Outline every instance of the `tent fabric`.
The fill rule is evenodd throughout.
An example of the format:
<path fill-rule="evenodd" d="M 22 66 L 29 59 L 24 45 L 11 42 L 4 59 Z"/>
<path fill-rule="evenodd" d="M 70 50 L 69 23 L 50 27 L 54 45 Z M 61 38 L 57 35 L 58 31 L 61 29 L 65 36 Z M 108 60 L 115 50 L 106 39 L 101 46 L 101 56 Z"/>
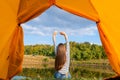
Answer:
<path fill-rule="evenodd" d="M 2 0 L 0 3 L 0 11 L 1 9 L 0 16 L 0 37 L 1 35 L 0 43 L 1 41 L 0 46 L 0 78 L 1 78 L 5 79 L 7 75 L 8 71 L 9 61 L 9 53 L 10 47 L 11 37 L 13 33 L 13 31 L 14 31 L 17 24 L 16 22 L 16 18 L 14 14 L 13 13 L 13 12 L 7 3 L 7 1 L 6 0 Z"/>
<path fill-rule="evenodd" d="M 69 12 L 74 14 L 94 21 L 97 22 L 98 30 L 99 31 L 101 40 L 107 55 L 111 65 L 115 72 L 119 75 L 120 75 L 120 65 L 119 67 L 120 61 L 120 56 L 119 51 L 120 53 L 119 40 L 120 42 L 119 28 L 120 24 L 119 23 L 120 16 L 118 10 L 120 10 L 119 2 L 120 2 L 119 0 L 114 1 L 110 0 L 1 0 L 0 7 L 1 12 L 0 15 L 0 23 L 1 21 L 0 28 L 0 37 L 1 35 L 0 43 L 1 41 L 0 50 L 0 62 L 1 60 L 0 69 L 0 79 L 8 80 L 12 77 L 16 75 L 17 73 L 21 72 L 22 68 L 22 64 L 24 52 L 23 35 L 23 31 L 21 26 L 19 25 L 26 22 L 38 16 L 39 15 L 51 6 L 54 5 Z"/>
<path fill-rule="evenodd" d="M 55 0 L 55 5 L 69 12 L 82 17 L 86 17 L 88 19 L 98 22 L 99 20 L 99 19 L 98 15 L 96 11 L 90 2 L 90 0 L 75 0 L 77 1 L 69 0 Z"/>
<path fill-rule="evenodd" d="M 23 23 L 28 21 L 39 15 L 51 6 L 53 4 L 48 0 L 20 0 L 19 8 L 18 13 L 18 21 L 19 23 Z"/>
<path fill-rule="evenodd" d="M 9 64 L 7 77 L 10 79 L 11 78 L 16 74 L 19 72 L 21 72 L 21 68 L 23 67 L 21 67 L 23 59 L 24 51 L 23 36 L 23 32 L 22 27 L 18 26 L 17 26 L 13 33 L 13 36 L 12 34 L 10 45 L 11 43 L 10 47 L 9 56 Z"/>
<path fill-rule="evenodd" d="M 114 71 L 119 75 L 120 75 L 120 52 L 119 54 L 120 50 L 119 43 L 120 39 L 119 30 L 120 26 L 119 28 L 120 24 L 119 25 L 120 14 L 119 16 L 120 12 L 117 11 L 120 10 L 120 6 L 119 5 L 120 1 L 118 0 L 115 1 L 109 0 L 110 1 L 106 0 L 99 1 L 97 0 L 91 0 L 91 1 L 99 15 L 100 22 L 98 23 L 99 27 L 98 27 L 100 34 L 101 40 L 105 49 L 107 55 L 111 65 Z"/>
<path fill-rule="evenodd" d="M 102 42 L 102 43 L 107 55 L 111 65 L 114 71 L 118 74 L 120 74 L 119 71 L 120 73 L 119 67 L 120 69 L 119 64 L 119 57 L 116 57 L 118 56 L 114 53 L 116 53 L 113 46 L 112 45 L 112 44 L 108 38 L 107 36 L 106 38 L 106 33 L 105 35 L 103 31 L 105 31 L 100 27 L 103 26 L 101 27 L 106 27 L 101 23 L 96 24 L 98 25 L 98 28 Z"/>
<path fill-rule="evenodd" d="M 0 40 L 0 42 L 2 42 L 0 46 L 0 56 L 1 54 L 0 62 L 1 60 L 0 69 L 0 79 L 3 79 L 8 80 L 15 75 L 20 72 L 21 72 L 22 68 L 22 64 L 24 51 L 23 38 L 23 31 L 21 26 L 20 28 L 20 24 L 26 22 L 31 19 L 39 15 L 40 14 L 52 5 L 52 2 L 48 0 L 2 0 L 0 4 L 0 11 L 1 9 L 2 13 L 0 13 L 0 22 L 3 24 L 0 24 L 0 31 L 1 29 L 0 35 L 3 36 Z"/>

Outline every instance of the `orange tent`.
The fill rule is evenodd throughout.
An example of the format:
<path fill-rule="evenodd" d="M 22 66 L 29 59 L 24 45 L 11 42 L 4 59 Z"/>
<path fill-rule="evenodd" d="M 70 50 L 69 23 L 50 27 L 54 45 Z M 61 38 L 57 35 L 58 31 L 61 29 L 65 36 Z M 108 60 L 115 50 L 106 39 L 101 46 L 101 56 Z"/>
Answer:
<path fill-rule="evenodd" d="M 120 6 L 119 5 L 120 1 L 118 0 L 74 0 L 1 0 L 0 5 L 0 11 L 1 9 L 0 16 L 0 23 L 1 21 L 0 28 L 0 37 L 1 35 L 0 43 L 1 41 L 0 50 L 0 63 L 1 61 L 0 68 L 0 79 L 4 79 L 8 80 L 12 77 L 18 73 L 22 70 L 22 64 L 24 51 L 23 36 L 23 31 L 21 26 L 19 25 L 22 23 L 24 23 L 38 16 L 39 15 L 51 6 L 54 5 L 58 7 L 76 15 L 81 16 L 88 19 L 95 21 L 98 27 L 99 32 L 101 40 L 107 55 L 111 65 L 114 71 L 119 75 L 120 75 L 120 46 L 119 48 L 120 42 L 119 44 L 120 38 L 119 32 L 120 26 L 119 22 L 120 16 L 120 12 L 117 10 L 120 10 Z"/>

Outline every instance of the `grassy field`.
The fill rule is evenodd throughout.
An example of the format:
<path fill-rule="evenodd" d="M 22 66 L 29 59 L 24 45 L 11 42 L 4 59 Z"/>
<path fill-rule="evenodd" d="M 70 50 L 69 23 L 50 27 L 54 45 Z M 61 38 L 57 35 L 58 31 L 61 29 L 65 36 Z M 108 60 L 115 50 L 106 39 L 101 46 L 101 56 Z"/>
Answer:
<path fill-rule="evenodd" d="M 52 67 L 54 67 L 54 59 L 46 56 L 34 55 L 36 56 L 30 55 L 24 55 L 24 57 L 23 61 L 24 59 L 23 64 L 23 68 L 44 68 L 45 66 L 49 66 L 49 68 Z M 83 61 L 79 61 L 71 60 L 71 66 L 75 66 L 73 65 L 80 66 L 92 66 L 90 67 L 97 66 L 101 66 L 99 67 L 104 66 L 110 67 L 109 62 L 107 59 L 101 59 L 99 60 L 93 60 Z"/>
<path fill-rule="evenodd" d="M 98 60 L 93 60 L 83 61 L 79 61 L 71 60 L 70 71 L 72 76 L 72 80 L 98 80 L 98 78 L 100 77 L 98 77 L 100 74 L 101 78 L 106 77 L 108 77 L 115 74 L 112 70 L 110 66 L 109 61 L 106 59 L 102 59 Z M 23 73 L 20 74 L 23 76 L 28 76 L 32 78 L 36 77 L 36 75 L 38 76 L 39 74 L 40 78 L 40 79 L 39 78 L 34 80 L 54 80 L 55 80 L 53 76 L 54 70 L 53 71 L 54 63 L 54 59 L 50 57 L 36 55 L 32 56 L 34 55 L 24 55 L 23 68 L 24 68 Z M 81 72 L 84 71 L 84 73 Z M 99 80 L 103 80 L 101 79 L 99 79 Z M 87 74 L 86 72 L 87 70 Z M 47 78 L 46 76 L 47 74 Z M 90 76 L 92 77 L 89 77 Z"/>
<path fill-rule="evenodd" d="M 24 55 L 23 64 L 23 68 L 44 68 L 46 66 L 43 66 L 49 64 L 49 67 L 53 67 L 52 63 L 53 64 L 54 63 L 54 59 L 53 59 L 49 57 L 36 55 L 35 56 L 31 55 Z"/>

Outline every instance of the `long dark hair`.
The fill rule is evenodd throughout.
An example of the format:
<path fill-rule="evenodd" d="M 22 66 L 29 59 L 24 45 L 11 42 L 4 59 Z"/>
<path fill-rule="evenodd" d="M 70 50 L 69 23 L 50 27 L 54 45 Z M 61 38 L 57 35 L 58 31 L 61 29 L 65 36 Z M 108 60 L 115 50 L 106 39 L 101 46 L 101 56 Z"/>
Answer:
<path fill-rule="evenodd" d="M 65 63 L 66 59 L 66 48 L 64 44 L 62 43 L 60 43 L 57 48 L 55 60 L 55 68 L 57 71 L 61 69 Z"/>

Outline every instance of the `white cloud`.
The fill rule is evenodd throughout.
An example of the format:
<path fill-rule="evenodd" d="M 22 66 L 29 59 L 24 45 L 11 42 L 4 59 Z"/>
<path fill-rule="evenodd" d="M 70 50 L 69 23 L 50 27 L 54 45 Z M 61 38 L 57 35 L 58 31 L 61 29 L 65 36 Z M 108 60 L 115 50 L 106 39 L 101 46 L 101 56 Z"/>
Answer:
<path fill-rule="evenodd" d="M 41 18 L 37 17 L 33 19 L 33 21 L 38 22 L 41 20 L 39 19 Z"/>
<path fill-rule="evenodd" d="M 34 34 L 36 34 L 41 36 L 45 36 L 45 33 L 38 31 L 39 30 L 35 30 L 29 33 Z"/>
<path fill-rule="evenodd" d="M 25 24 L 22 24 L 23 28 L 23 29 L 28 30 L 37 30 L 38 28 Z"/>
<path fill-rule="evenodd" d="M 90 27 L 78 28 L 74 28 L 76 29 L 71 28 L 67 28 L 62 31 L 64 31 L 68 34 L 74 36 L 83 36 L 87 35 L 88 36 L 92 36 L 96 34 L 97 28 L 94 26 L 88 26 Z"/>
<path fill-rule="evenodd" d="M 42 36 L 46 35 L 38 28 L 40 27 L 34 27 L 26 24 L 22 24 L 23 28 L 25 33 L 30 34 L 36 34 Z"/>
<path fill-rule="evenodd" d="M 91 36 L 96 34 L 97 28 L 96 26 L 90 26 L 82 28 L 74 28 L 74 29 L 69 27 L 63 28 L 65 27 L 47 27 L 49 26 L 46 27 L 43 25 L 40 26 L 40 25 L 36 27 L 25 24 L 22 24 L 23 28 L 25 32 L 25 33 L 29 34 L 33 34 L 37 35 L 35 34 L 42 36 L 51 36 L 54 30 L 61 31 L 65 31 L 68 35 L 77 36 L 83 36 L 88 35 L 86 36 Z"/>
<path fill-rule="evenodd" d="M 92 35 L 91 36 L 96 34 L 97 28 L 96 26 L 89 26 L 84 28 L 83 28 L 79 30 L 77 30 L 78 34 L 81 35 L 90 35 L 88 36 Z"/>

